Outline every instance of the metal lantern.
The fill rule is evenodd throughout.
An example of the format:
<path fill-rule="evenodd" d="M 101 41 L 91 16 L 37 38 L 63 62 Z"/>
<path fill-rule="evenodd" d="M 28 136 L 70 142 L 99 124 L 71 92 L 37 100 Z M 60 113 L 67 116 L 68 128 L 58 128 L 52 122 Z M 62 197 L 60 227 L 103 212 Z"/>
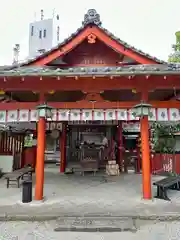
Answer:
<path fill-rule="evenodd" d="M 136 117 L 141 117 L 139 118 L 146 116 L 151 116 L 151 114 L 152 114 L 150 110 L 152 107 L 152 105 L 147 103 L 141 102 L 143 103 L 138 104 L 134 106 L 132 112 L 133 110 L 133 115 Z"/>
<path fill-rule="evenodd" d="M 52 109 L 54 109 L 46 104 L 42 104 L 40 105 L 39 105 L 36 107 L 38 111 L 38 115 L 39 119 L 40 117 L 44 117 L 46 119 L 52 118 Z"/>

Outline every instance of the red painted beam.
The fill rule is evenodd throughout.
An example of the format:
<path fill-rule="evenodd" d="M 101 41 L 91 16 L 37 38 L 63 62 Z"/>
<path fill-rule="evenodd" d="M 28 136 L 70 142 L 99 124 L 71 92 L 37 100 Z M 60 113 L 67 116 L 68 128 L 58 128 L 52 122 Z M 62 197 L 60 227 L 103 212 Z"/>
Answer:
<path fill-rule="evenodd" d="M 99 77 L 94 79 L 92 78 L 79 77 L 77 80 L 73 77 L 69 77 L 63 78 L 59 80 L 55 77 L 56 78 L 50 77 L 43 77 L 41 81 L 39 77 L 26 77 L 24 81 L 22 81 L 20 77 L 15 78 L 11 78 L 9 77 L 5 82 L 0 79 L 0 83 L 1 89 L 8 91 L 45 91 L 47 92 L 51 90 L 71 91 L 76 91 L 81 90 L 87 92 L 91 91 L 92 92 L 96 92 L 105 90 L 128 89 L 134 88 L 138 84 L 138 80 L 134 79 L 135 80 L 131 80 L 125 77 L 112 79 Z"/>
<path fill-rule="evenodd" d="M 91 77 L 64 77 L 60 80 L 56 77 L 42 77 L 42 80 L 39 79 L 41 78 L 36 76 L 32 77 L 24 77 L 24 79 L 17 77 L 7 77 L 5 82 L 1 76 L 0 81 L 0 88 L 5 91 L 42 91 L 47 92 L 51 90 L 60 91 L 75 91 L 79 90 L 87 92 L 98 92 L 108 90 L 115 90 L 130 89 L 134 88 L 140 91 L 143 89 L 149 90 L 158 89 L 171 89 L 175 87 L 176 89 L 180 89 L 180 76 L 176 75 L 172 75 L 167 77 L 165 80 L 163 76 L 152 76 L 147 79 L 146 76 L 136 76 L 131 78 L 123 76 L 121 77 L 95 77 L 94 79 Z"/>

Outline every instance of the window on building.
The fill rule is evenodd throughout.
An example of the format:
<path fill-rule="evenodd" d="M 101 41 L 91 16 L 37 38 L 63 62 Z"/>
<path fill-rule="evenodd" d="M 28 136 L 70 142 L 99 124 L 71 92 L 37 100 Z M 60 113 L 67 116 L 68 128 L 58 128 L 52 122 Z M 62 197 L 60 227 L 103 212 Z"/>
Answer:
<path fill-rule="evenodd" d="M 46 37 L 46 29 L 44 29 L 43 36 L 45 39 Z"/>
<path fill-rule="evenodd" d="M 35 35 L 34 34 L 34 26 L 31 26 L 31 36 Z"/>
<path fill-rule="evenodd" d="M 39 37 L 41 40 L 42 36 L 42 31 L 40 29 L 39 33 Z"/>

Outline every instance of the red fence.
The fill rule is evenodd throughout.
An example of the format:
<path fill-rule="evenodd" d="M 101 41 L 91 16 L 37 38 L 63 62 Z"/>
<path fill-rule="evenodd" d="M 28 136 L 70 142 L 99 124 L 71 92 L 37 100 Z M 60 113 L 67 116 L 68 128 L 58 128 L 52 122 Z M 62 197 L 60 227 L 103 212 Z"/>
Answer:
<path fill-rule="evenodd" d="M 12 155 L 14 156 L 13 163 L 13 169 L 17 169 L 21 167 L 21 162 L 22 156 L 21 156 L 23 148 L 24 138 L 24 136 L 23 135 L 19 135 L 9 136 L 7 132 L 3 132 L 2 134 L 1 132 L 0 149 L 0 155 Z"/>
<path fill-rule="evenodd" d="M 0 155 L 6 155 L 20 153 L 22 150 L 24 138 L 24 136 L 22 135 L 9 136 L 7 132 L 3 132 L 1 137 L 0 148 Z"/>
<path fill-rule="evenodd" d="M 154 154 L 151 159 L 152 169 L 152 174 L 160 174 L 166 172 L 174 172 L 178 174 L 180 174 L 180 154 Z"/>

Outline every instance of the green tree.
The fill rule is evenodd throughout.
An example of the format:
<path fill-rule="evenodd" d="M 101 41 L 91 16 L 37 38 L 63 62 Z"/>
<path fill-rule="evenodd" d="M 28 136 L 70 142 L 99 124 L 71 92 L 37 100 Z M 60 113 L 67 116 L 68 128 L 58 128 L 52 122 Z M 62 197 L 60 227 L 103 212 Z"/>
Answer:
<path fill-rule="evenodd" d="M 180 31 L 179 31 L 175 33 L 176 39 L 176 45 L 175 43 L 172 47 L 173 49 L 173 53 L 170 54 L 168 60 L 168 62 L 176 63 L 180 63 Z"/>
<path fill-rule="evenodd" d="M 153 152 L 164 153 L 174 153 L 175 139 L 174 133 L 180 132 L 180 123 L 171 125 L 162 124 L 155 122 L 157 123 L 153 123 L 151 127 L 151 143 Z"/>

